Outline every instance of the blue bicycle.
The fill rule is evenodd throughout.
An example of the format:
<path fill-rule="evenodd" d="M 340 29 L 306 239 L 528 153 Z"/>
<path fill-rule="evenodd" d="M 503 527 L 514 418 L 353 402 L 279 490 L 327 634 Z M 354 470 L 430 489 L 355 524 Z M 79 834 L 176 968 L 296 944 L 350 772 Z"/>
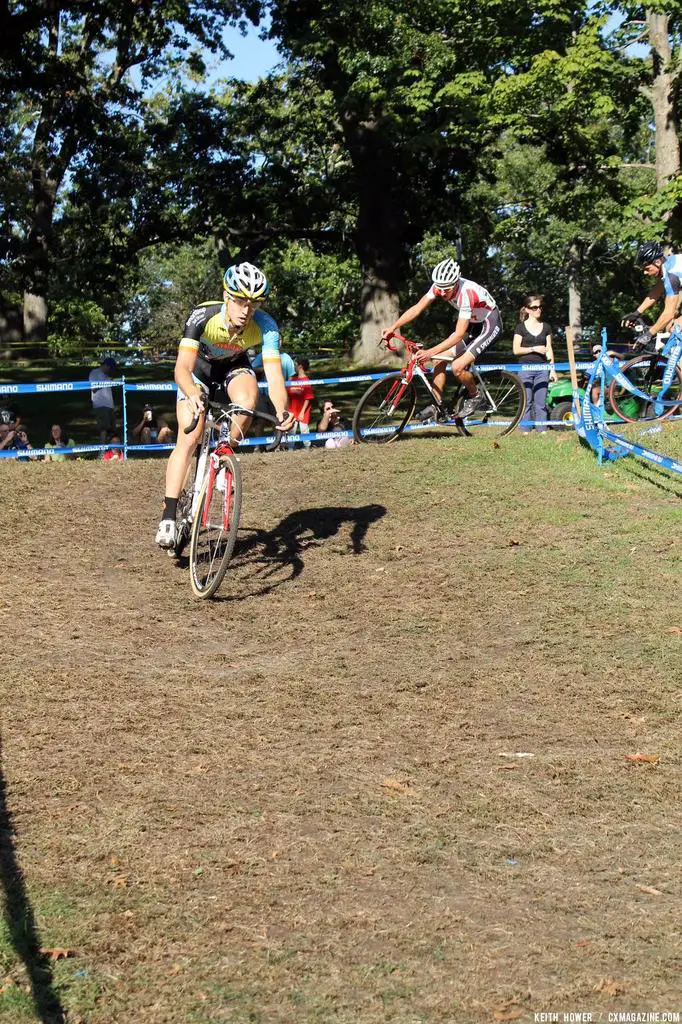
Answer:
<path fill-rule="evenodd" d="M 601 363 L 608 380 L 608 398 L 614 413 L 626 422 L 650 421 L 664 419 L 680 411 L 682 404 L 682 332 L 676 325 L 665 342 L 656 342 L 656 348 L 653 352 L 647 351 L 623 363 L 616 358 L 604 354 Z"/>

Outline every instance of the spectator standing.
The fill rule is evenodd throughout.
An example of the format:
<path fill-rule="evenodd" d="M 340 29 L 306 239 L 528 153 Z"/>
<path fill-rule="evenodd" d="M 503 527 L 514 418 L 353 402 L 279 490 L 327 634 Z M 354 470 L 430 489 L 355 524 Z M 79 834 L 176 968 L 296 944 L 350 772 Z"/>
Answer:
<path fill-rule="evenodd" d="M 309 382 L 309 360 L 305 358 L 300 358 L 295 361 L 295 373 L 291 379 L 291 385 L 288 390 L 289 394 L 289 411 L 295 418 L 295 422 L 290 432 L 295 433 L 297 429 L 301 434 L 309 432 L 312 403 L 315 397 L 313 389 Z M 311 441 L 304 441 L 303 446 L 309 448 L 311 445 Z"/>
<path fill-rule="evenodd" d="M 296 365 L 292 357 L 288 353 L 281 351 L 280 358 L 284 380 L 286 381 L 290 380 L 296 372 Z M 251 365 L 255 372 L 259 380 L 263 372 L 263 359 L 262 352 L 259 351 L 251 360 Z"/>
<path fill-rule="evenodd" d="M 101 444 L 106 444 L 112 437 L 116 430 L 113 393 L 113 389 L 108 386 L 92 388 L 91 397 L 97 427 Z M 117 368 L 114 359 L 107 357 L 101 361 L 100 368 L 92 370 L 89 375 L 90 382 L 94 383 L 111 381 L 111 374 L 115 374 Z"/>
<path fill-rule="evenodd" d="M 514 332 L 513 341 L 513 352 L 523 364 L 537 364 L 537 369 L 523 370 L 518 374 L 524 386 L 526 401 L 526 408 L 520 426 L 521 432 L 526 433 L 533 429 L 532 424 L 537 421 L 547 421 L 548 415 L 546 404 L 549 379 L 556 380 L 556 372 L 547 365 L 554 362 L 551 325 L 541 319 L 543 308 L 543 295 L 527 295 L 520 312 L 520 320 Z M 543 425 L 536 428 L 540 432 L 546 431 L 547 427 Z"/>
<path fill-rule="evenodd" d="M 322 404 L 322 414 L 317 427 L 318 431 L 322 433 L 327 432 L 344 432 L 349 430 L 350 426 L 346 421 L 341 419 L 339 410 L 333 404 L 332 400 L 325 400 Z M 334 438 L 327 438 L 324 443 L 324 448 L 340 448 L 352 445 L 353 441 L 352 437 L 344 435 Z"/>
<path fill-rule="evenodd" d="M 74 440 L 68 436 L 67 431 L 62 428 L 59 424 L 53 424 L 50 431 L 50 437 L 43 447 L 56 449 L 68 447 L 72 448 L 75 444 Z M 70 457 L 65 454 L 60 454 L 49 454 L 44 457 L 46 462 L 65 462 Z"/>

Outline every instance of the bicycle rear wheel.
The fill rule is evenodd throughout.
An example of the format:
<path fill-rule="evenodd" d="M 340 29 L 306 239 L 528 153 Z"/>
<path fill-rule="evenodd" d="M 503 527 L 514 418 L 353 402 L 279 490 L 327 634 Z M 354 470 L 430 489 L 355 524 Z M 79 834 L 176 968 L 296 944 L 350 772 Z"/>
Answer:
<path fill-rule="evenodd" d="M 656 403 L 656 396 L 660 393 L 662 386 L 662 379 L 667 363 L 658 356 L 654 356 L 643 364 L 641 355 L 623 364 L 620 370 L 629 383 L 647 396 L 646 400 L 636 397 L 616 379 L 611 381 L 608 391 L 609 399 L 614 412 L 626 422 L 652 421 L 664 419 L 680 411 L 680 404 L 663 405 Z M 682 369 L 677 365 L 673 378 L 664 395 L 664 401 L 682 404 Z"/>
<path fill-rule="evenodd" d="M 513 431 L 521 419 L 525 408 L 525 394 L 523 385 L 517 376 L 507 371 L 493 371 L 482 376 L 483 386 L 481 390 L 485 397 L 485 403 L 465 421 L 457 419 L 456 424 L 460 434 L 467 436 L 475 436 L 479 435 L 494 438 L 504 436 Z"/>
<path fill-rule="evenodd" d="M 207 598 L 215 594 L 223 579 L 235 546 L 241 509 L 242 493 L 241 467 L 235 455 L 221 456 L 219 471 L 210 464 L 201 490 L 191 535 L 189 556 L 190 578 L 193 593 L 198 597 Z"/>
<path fill-rule="evenodd" d="M 416 401 L 416 390 L 413 382 L 405 383 L 402 372 L 396 372 L 388 375 L 372 384 L 361 398 L 354 412 L 352 426 L 355 442 L 382 444 L 388 443 L 396 439 L 408 424 L 414 412 Z"/>

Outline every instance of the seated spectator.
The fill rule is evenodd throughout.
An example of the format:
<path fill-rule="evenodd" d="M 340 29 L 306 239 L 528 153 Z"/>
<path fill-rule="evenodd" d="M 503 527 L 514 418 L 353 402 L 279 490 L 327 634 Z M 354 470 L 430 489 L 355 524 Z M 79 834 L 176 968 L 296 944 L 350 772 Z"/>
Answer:
<path fill-rule="evenodd" d="M 321 410 L 322 414 L 317 426 L 317 430 L 322 433 L 331 431 L 336 432 L 346 431 L 350 430 L 350 426 L 345 420 L 341 419 L 339 411 L 333 404 L 332 400 L 325 400 L 322 404 Z M 341 436 L 337 438 L 329 438 L 324 441 L 324 448 L 339 448 L 349 446 L 353 444 L 353 438 L 348 436 Z"/>
<path fill-rule="evenodd" d="M 289 400 L 289 410 L 296 420 L 290 432 L 308 433 L 312 404 L 314 397 L 314 391 L 309 382 L 308 372 L 309 368 L 309 360 L 305 358 L 296 360 L 295 366 L 296 372 L 291 381 L 299 381 L 303 383 L 288 388 Z M 311 441 L 304 441 L 302 446 L 310 448 Z"/>
<path fill-rule="evenodd" d="M 20 423 L 12 422 L 13 423 L 0 422 L 0 450 L 28 451 L 33 447 L 30 443 L 25 429 Z"/>
<path fill-rule="evenodd" d="M 152 406 L 145 404 L 142 419 L 131 431 L 132 436 L 142 444 L 148 445 L 173 443 L 174 439 L 173 432 L 163 417 L 154 414 Z"/>
<path fill-rule="evenodd" d="M 124 461 L 124 452 L 119 448 L 111 448 L 104 451 L 101 457 L 103 461 Z M 117 435 L 111 436 L 110 443 L 112 444 L 121 445 L 121 438 Z"/>
<path fill-rule="evenodd" d="M 51 428 L 49 440 L 45 442 L 44 448 L 55 448 L 74 447 L 75 443 L 73 439 L 69 437 L 67 431 L 62 428 L 59 424 L 53 424 Z M 44 460 L 50 462 L 64 462 L 70 457 L 65 454 L 60 454 L 55 454 L 45 455 Z"/>

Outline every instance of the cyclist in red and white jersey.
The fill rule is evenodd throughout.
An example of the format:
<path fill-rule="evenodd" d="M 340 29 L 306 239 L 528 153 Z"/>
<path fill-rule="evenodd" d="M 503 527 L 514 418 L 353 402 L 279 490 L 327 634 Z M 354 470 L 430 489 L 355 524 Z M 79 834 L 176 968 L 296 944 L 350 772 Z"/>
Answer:
<path fill-rule="evenodd" d="M 434 361 L 433 387 L 441 401 L 445 386 L 447 363 L 451 362 L 452 373 L 466 389 L 468 397 L 457 412 L 460 417 L 470 416 L 481 404 L 482 398 L 477 391 L 475 379 L 469 368 L 480 354 L 502 333 L 501 316 L 495 300 L 485 288 L 475 282 L 462 278 L 459 264 L 451 258 L 446 258 L 437 264 L 432 273 L 432 287 L 413 306 L 408 309 L 389 327 L 381 333 L 386 341 L 403 326 L 413 321 L 438 298 L 442 298 L 459 311 L 454 331 L 438 344 L 418 353 L 419 362 Z"/>

